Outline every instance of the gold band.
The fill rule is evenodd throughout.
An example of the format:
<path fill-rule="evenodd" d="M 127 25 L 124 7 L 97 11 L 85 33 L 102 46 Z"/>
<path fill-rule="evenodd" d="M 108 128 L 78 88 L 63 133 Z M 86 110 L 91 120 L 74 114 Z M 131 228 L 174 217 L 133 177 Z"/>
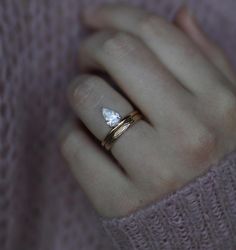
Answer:
<path fill-rule="evenodd" d="M 105 149 L 109 151 L 111 148 L 113 144 L 128 128 L 134 124 L 143 117 L 142 116 L 138 111 L 133 111 L 123 119 L 121 121 L 116 127 L 111 130 L 102 142 L 101 145 L 106 148 Z"/>

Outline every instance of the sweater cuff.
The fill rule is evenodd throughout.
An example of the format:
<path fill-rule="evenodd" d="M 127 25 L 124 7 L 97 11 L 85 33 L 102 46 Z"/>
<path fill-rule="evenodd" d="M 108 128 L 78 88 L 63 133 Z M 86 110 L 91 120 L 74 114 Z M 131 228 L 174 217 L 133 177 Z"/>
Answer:
<path fill-rule="evenodd" d="M 216 164 L 210 166 L 208 171 L 176 191 L 168 194 L 160 200 L 146 206 L 140 209 L 135 212 L 123 217 L 106 218 L 101 216 L 99 217 L 106 232 L 111 238 L 117 249 L 128 250 L 137 250 L 182 249 L 180 250 L 189 249 L 236 249 L 236 149 L 226 155 Z"/>

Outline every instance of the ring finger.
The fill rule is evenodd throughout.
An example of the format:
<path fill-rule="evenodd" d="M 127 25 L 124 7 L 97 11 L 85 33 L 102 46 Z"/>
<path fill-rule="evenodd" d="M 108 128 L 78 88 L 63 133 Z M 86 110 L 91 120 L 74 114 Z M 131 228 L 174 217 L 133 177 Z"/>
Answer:
<path fill-rule="evenodd" d="M 102 111 L 103 108 L 109 108 L 118 112 L 122 118 L 134 110 L 134 109 L 130 103 L 107 83 L 107 82 L 98 76 L 86 75 L 82 75 L 77 78 L 69 88 L 69 98 L 73 108 L 81 120 L 100 142 L 104 138 L 111 129 L 106 123 L 103 116 Z M 150 178 L 146 171 L 148 170 L 150 174 L 152 171 L 159 171 L 160 180 L 169 178 L 168 176 L 171 171 L 167 171 L 167 169 L 157 169 L 157 166 L 147 166 L 147 159 L 151 157 L 156 157 L 158 136 L 156 132 L 150 124 L 143 120 L 139 120 L 135 125 L 130 128 L 116 141 L 111 149 L 111 152 L 116 159 L 124 169 L 129 176 L 136 181 L 141 180 L 145 186 L 145 177 Z M 150 183 L 146 182 L 147 186 Z M 155 162 L 154 160 L 149 162 Z"/>

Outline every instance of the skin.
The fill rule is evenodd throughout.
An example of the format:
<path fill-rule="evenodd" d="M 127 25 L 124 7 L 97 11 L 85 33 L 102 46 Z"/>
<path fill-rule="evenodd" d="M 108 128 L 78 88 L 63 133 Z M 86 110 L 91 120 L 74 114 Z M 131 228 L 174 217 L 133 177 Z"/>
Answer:
<path fill-rule="evenodd" d="M 114 5 L 106 4 L 100 6 L 96 9 L 87 9 L 82 14 L 82 22 L 95 31 L 81 43 L 79 54 L 79 65 L 82 73 L 70 85 L 68 91 L 68 99 L 79 121 L 67 121 L 60 134 L 60 144 L 61 152 L 90 201 L 102 217 L 118 217 L 125 216 L 155 201 L 161 200 L 164 196 L 188 183 L 206 172 L 212 164 L 216 163 L 226 154 L 235 149 L 236 139 L 236 77 L 231 65 L 221 49 L 214 44 L 201 30 L 194 19 L 184 7 L 180 10 L 173 25 L 154 14 L 138 8 L 119 4 Z M 108 154 L 99 143 L 110 130 L 104 121 L 101 112 L 102 107 L 108 107 L 118 111 L 123 117 L 137 108 L 144 115 L 144 119 L 138 122 L 124 133 L 115 143 Z M 107 73 L 115 82 L 122 91 L 117 91 L 106 79 L 90 71 L 95 69 Z"/>

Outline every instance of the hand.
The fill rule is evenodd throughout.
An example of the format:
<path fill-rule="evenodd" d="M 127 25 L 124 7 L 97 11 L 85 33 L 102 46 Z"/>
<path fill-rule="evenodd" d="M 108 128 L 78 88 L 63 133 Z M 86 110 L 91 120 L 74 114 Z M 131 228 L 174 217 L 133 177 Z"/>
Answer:
<path fill-rule="evenodd" d="M 86 11 L 83 15 L 84 24 L 97 31 L 83 41 L 79 50 L 80 68 L 84 74 L 79 76 L 69 87 L 69 100 L 78 117 L 91 133 L 89 133 L 81 123 L 69 122 L 61 133 L 61 150 L 84 191 L 98 212 L 104 217 L 124 216 L 154 201 L 158 201 L 165 195 L 179 188 L 196 177 L 206 172 L 211 164 L 217 163 L 225 154 L 235 149 L 236 143 L 236 76 L 222 51 L 201 32 L 196 23 L 188 13 L 186 9 L 182 9 L 176 17 L 175 25 L 167 22 L 154 14 L 138 8 L 124 5 L 106 5 L 101 6 L 95 10 Z M 110 153 L 106 152 L 94 138 L 100 141 L 106 136 L 110 129 L 106 124 L 101 114 L 102 107 L 109 107 L 117 111 L 124 116 L 136 109 L 140 110 L 145 118 L 126 131 L 114 144 Z M 104 78 L 92 73 L 94 69 L 106 72 L 118 85 L 122 93 L 108 83 Z"/>

